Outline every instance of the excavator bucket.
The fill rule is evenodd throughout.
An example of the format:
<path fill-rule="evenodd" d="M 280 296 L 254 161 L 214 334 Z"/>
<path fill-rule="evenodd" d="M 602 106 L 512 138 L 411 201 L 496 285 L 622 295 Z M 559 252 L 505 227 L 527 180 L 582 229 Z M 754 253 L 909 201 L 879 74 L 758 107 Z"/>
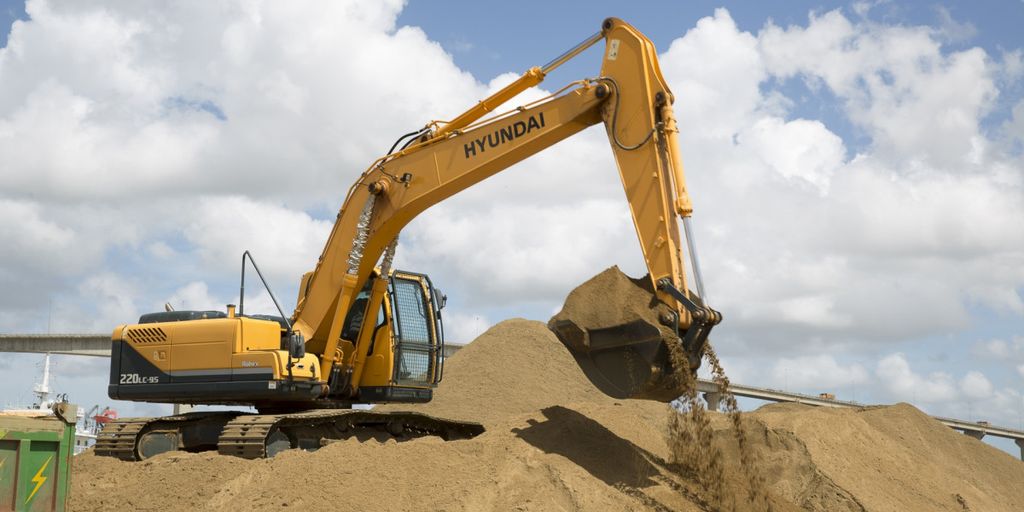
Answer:
<path fill-rule="evenodd" d="M 605 394 L 617 399 L 645 399 L 668 402 L 683 394 L 682 383 L 686 381 L 684 375 L 673 375 L 677 370 L 672 363 L 669 344 L 680 344 L 680 338 L 666 339 L 660 326 L 638 319 L 626 323 L 600 328 L 588 328 L 574 321 L 562 319 L 553 321 L 549 326 L 569 350 L 588 379 Z M 678 368 L 681 373 L 688 368 Z"/>
<path fill-rule="evenodd" d="M 676 332 L 675 311 L 656 297 L 649 278 L 631 279 L 615 267 L 611 267 L 579 286 L 568 295 L 561 311 L 550 320 L 548 326 L 568 349 L 591 382 L 605 394 L 618 399 L 645 399 L 668 402 L 684 394 L 686 385 L 691 382 L 702 355 L 705 336 L 692 336 L 699 333 L 690 329 L 682 333 Z"/>

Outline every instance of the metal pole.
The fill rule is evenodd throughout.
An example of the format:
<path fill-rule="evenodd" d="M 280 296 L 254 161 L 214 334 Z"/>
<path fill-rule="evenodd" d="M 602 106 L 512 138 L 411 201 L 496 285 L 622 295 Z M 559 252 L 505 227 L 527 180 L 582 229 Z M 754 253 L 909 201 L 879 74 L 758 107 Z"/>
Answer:
<path fill-rule="evenodd" d="M 243 253 L 243 276 L 244 274 L 244 261 L 247 256 L 257 274 L 264 286 L 287 327 L 287 331 L 290 333 L 292 331 L 292 327 L 291 323 L 282 310 L 276 298 L 262 274 L 258 266 L 251 255 L 248 250 Z M 243 291 L 244 289 L 244 277 L 243 279 Z"/>
<path fill-rule="evenodd" d="M 688 250 L 690 257 L 697 291 L 704 306 L 708 306 L 709 302 L 706 294 L 703 282 L 702 274 L 700 269 L 698 255 L 697 256 L 695 237 L 692 227 L 690 217 L 682 217 L 683 223 Z"/>
<path fill-rule="evenodd" d="M 245 277 L 245 270 L 246 256 L 248 255 L 248 251 L 245 251 L 242 256 L 241 267 L 240 290 L 239 299 L 238 316 L 240 317 L 244 315 L 244 299 Z"/>

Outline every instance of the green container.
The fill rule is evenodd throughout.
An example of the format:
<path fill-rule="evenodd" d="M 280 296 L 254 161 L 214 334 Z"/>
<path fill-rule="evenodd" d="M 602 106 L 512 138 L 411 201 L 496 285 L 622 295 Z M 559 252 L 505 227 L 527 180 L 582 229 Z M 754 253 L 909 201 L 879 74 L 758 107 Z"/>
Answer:
<path fill-rule="evenodd" d="M 76 406 L 65 403 L 59 403 L 54 406 L 54 416 L 31 417 L 15 415 L 0 415 L 0 511 L 64 511 L 70 483 L 70 467 L 74 449 L 75 438 Z"/>

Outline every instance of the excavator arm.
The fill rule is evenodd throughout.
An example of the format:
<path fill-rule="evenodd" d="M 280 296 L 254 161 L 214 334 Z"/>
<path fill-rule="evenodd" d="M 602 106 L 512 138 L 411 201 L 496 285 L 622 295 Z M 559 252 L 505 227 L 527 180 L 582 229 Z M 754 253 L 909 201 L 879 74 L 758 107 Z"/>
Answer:
<path fill-rule="evenodd" d="M 410 146 L 376 160 L 350 189 L 315 270 L 304 277 L 291 328 L 304 337 L 307 351 L 323 355 L 319 374 L 330 383 L 357 383 L 371 338 L 365 333 L 353 342 L 356 350 L 343 370 L 339 346 L 342 323 L 355 298 L 372 278 L 366 312 L 376 311 L 385 297 L 387 276 L 400 230 L 421 212 L 463 190 L 601 121 L 606 127 L 653 288 L 661 301 L 674 307 L 683 344 L 692 355 L 699 352 L 710 328 L 721 318 L 689 292 L 682 256 L 682 242 L 676 217 L 688 220 L 692 210 L 679 153 L 672 95 L 659 69 L 654 45 L 636 29 L 616 18 L 605 20 L 601 31 L 545 66 L 529 70 L 522 77 L 448 123 L 423 130 Z M 539 83 L 546 73 L 602 39 L 606 44 L 600 77 L 575 83 L 548 98 L 481 120 L 520 92 Z M 694 273 L 703 296 L 696 259 L 691 245 Z M 324 393 L 344 391 L 325 386 Z"/>

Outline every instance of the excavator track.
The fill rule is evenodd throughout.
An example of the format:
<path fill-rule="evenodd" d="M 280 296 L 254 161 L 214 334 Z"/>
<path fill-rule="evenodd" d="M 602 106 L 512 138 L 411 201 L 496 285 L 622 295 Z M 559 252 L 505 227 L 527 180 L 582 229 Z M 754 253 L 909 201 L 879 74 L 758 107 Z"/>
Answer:
<path fill-rule="evenodd" d="M 99 456 L 108 456 L 128 461 L 138 460 L 135 454 L 135 447 L 139 433 L 152 418 L 126 418 L 112 421 L 106 424 L 97 437 L 94 447 L 95 454 Z"/>
<path fill-rule="evenodd" d="M 113 457 L 126 461 L 139 461 L 167 451 L 201 451 L 217 449 L 219 453 L 250 459 L 270 457 L 283 450 L 294 448 L 315 449 L 332 440 L 379 435 L 409 438 L 435 435 L 447 440 L 472 438 L 483 432 L 485 428 L 479 423 L 450 420 L 413 412 L 382 412 L 340 409 L 319 409 L 287 414 L 249 414 L 237 411 L 202 412 L 160 417 L 123 418 L 108 423 L 98 435 L 94 449 L 96 455 Z"/>
<path fill-rule="evenodd" d="M 480 423 L 450 420 L 413 412 L 379 412 L 359 410 L 344 410 L 325 409 L 286 414 L 241 415 L 231 420 L 225 426 L 218 443 L 218 453 L 249 459 L 272 457 L 280 451 L 293 448 L 316 449 L 328 442 L 362 434 L 386 433 L 396 437 L 417 437 L 435 435 L 447 440 L 472 438 L 483 432 L 484 428 Z"/>
<path fill-rule="evenodd" d="M 200 451 L 205 448 L 210 449 L 216 445 L 218 435 L 230 420 L 244 413 L 240 412 L 222 411 L 179 414 L 173 416 L 125 418 L 109 422 L 97 436 L 94 451 L 97 456 L 110 456 L 126 461 L 139 461 L 165 451 L 181 450 L 190 451 Z"/>

